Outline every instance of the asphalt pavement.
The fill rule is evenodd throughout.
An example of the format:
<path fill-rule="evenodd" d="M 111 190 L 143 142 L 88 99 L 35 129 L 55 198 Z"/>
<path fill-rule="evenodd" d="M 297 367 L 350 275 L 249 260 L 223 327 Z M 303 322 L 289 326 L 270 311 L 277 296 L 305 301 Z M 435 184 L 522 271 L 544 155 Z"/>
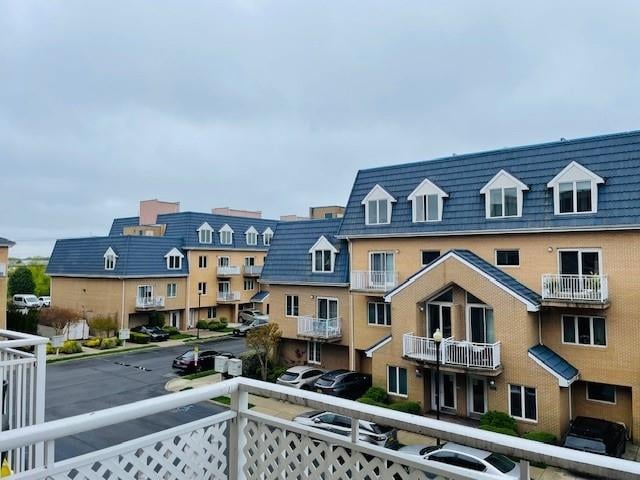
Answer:
<path fill-rule="evenodd" d="M 127 353 L 85 358 L 47 365 L 47 378 L 45 419 L 49 421 L 120 405 L 167 394 L 164 387 L 167 381 L 179 375 L 171 367 L 172 360 L 183 352 L 193 348 L 190 344 L 184 346 L 158 348 Z M 117 444 L 138 437 L 176 426 L 220 412 L 224 408 L 206 402 L 154 415 L 74 436 L 56 440 L 56 460 L 60 460 Z M 240 354 L 246 350 L 245 340 L 241 337 L 200 344 L 200 350 L 216 350 Z"/>

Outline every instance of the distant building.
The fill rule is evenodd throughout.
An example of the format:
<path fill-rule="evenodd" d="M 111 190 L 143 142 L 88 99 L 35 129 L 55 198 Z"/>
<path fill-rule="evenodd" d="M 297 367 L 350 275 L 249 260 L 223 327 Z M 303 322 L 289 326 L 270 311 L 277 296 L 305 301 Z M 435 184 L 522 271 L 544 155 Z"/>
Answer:
<path fill-rule="evenodd" d="M 254 211 L 246 210 L 234 209 L 227 207 L 220 207 L 216 208 L 213 208 L 212 211 L 213 214 L 249 218 L 262 219 L 262 211 Z"/>
<path fill-rule="evenodd" d="M 318 207 L 310 207 L 309 212 L 309 219 L 319 219 L 342 218 L 346 207 L 338 206 L 320 206 Z"/>
<path fill-rule="evenodd" d="M 6 317 L 7 295 L 7 280 L 8 270 L 9 248 L 15 245 L 15 243 L 5 238 L 0 238 L 0 329 L 6 329 Z"/>

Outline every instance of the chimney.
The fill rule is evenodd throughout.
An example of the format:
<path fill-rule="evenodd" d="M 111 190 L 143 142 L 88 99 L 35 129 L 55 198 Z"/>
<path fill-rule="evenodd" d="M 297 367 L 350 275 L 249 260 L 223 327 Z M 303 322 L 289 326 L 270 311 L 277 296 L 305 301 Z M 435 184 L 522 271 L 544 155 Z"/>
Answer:
<path fill-rule="evenodd" d="M 161 214 L 174 213 L 178 213 L 180 210 L 180 202 L 167 202 L 156 199 L 140 201 L 139 208 L 139 225 L 153 225 L 157 223 L 157 216 Z"/>
<path fill-rule="evenodd" d="M 247 218 L 262 219 L 262 211 L 252 211 L 246 210 L 234 209 L 227 207 L 220 207 L 216 208 L 213 208 L 212 211 L 213 214 Z"/>

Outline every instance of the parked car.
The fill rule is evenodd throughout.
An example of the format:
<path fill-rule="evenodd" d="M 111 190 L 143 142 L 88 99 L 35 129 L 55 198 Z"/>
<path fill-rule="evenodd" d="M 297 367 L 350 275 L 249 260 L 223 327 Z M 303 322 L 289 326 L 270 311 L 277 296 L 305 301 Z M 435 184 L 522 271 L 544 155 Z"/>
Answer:
<path fill-rule="evenodd" d="M 339 369 L 328 372 L 323 375 L 315 382 L 314 389 L 320 393 L 351 399 L 356 399 L 360 397 L 370 388 L 372 383 L 370 375 L 344 369 Z"/>
<path fill-rule="evenodd" d="M 41 306 L 40 302 L 36 296 L 31 294 L 15 294 L 12 298 L 13 305 L 19 308 L 40 308 Z"/>
<path fill-rule="evenodd" d="M 267 324 L 269 320 L 263 319 L 251 319 L 244 322 L 238 327 L 233 330 L 233 336 L 245 336 L 248 331 L 258 328 Z"/>
<path fill-rule="evenodd" d="M 346 416 L 330 412 L 314 411 L 310 411 L 301 414 L 292 421 L 308 426 L 345 436 L 351 435 L 351 418 Z M 363 420 L 359 420 L 359 440 L 379 446 L 386 446 L 395 444 L 397 440 L 397 430 L 391 427 L 381 425 L 371 422 Z"/>
<path fill-rule="evenodd" d="M 288 369 L 278 377 L 276 383 L 282 385 L 290 386 L 294 388 L 303 389 L 308 389 L 312 387 L 316 380 L 326 372 L 325 370 L 315 367 L 307 366 L 295 366 Z"/>
<path fill-rule="evenodd" d="M 38 299 L 40 303 L 41 307 L 50 307 L 51 303 L 51 297 L 49 296 L 39 296 Z"/>
<path fill-rule="evenodd" d="M 563 442 L 564 447 L 587 452 L 617 457 L 621 457 L 625 453 L 627 432 L 624 425 L 617 423 L 595 418 L 578 416 L 573 420 Z"/>
<path fill-rule="evenodd" d="M 160 328 L 156 326 L 138 326 L 131 329 L 132 332 L 140 333 L 148 335 L 150 341 L 165 341 L 169 339 L 169 334 Z"/>
<path fill-rule="evenodd" d="M 241 311 L 239 315 L 242 321 L 249 321 L 257 319 L 268 320 L 268 315 L 262 314 L 259 310 L 255 309 L 247 309 Z"/>
<path fill-rule="evenodd" d="M 178 369 L 187 372 L 194 372 L 208 370 L 212 370 L 215 365 L 215 356 L 224 356 L 228 358 L 235 358 L 234 354 L 227 352 L 210 351 L 208 350 L 199 352 L 197 366 L 195 360 L 195 353 L 192 349 L 179 356 L 174 360 L 172 365 L 174 369 Z"/>
<path fill-rule="evenodd" d="M 436 462 L 485 473 L 496 477 L 506 479 L 511 478 L 520 479 L 520 469 L 518 464 L 502 454 L 494 453 L 449 442 L 440 446 L 434 445 L 410 445 L 399 448 L 399 452 L 411 455 L 417 455 L 430 462 Z"/>

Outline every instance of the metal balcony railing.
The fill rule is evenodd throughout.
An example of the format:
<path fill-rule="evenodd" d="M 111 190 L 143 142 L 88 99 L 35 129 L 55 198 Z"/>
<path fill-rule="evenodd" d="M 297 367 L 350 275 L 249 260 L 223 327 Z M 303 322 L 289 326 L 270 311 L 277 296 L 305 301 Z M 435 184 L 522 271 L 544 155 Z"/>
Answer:
<path fill-rule="evenodd" d="M 351 274 L 351 290 L 360 290 L 384 292 L 393 289 L 398 283 L 398 274 L 394 271 L 353 271 Z"/>
<path fill-rule="evenodd" d="M 218 292 L 217 297 L 218 302 L 229 302 L 236 301 L 240 300 L 241 293 L 237 291 L 231 291 L 229 292 Z"/>
<path fill-rule="evenodd" d="M 606 302 L 609 296 L 608 287 L 608 277 L 605 275 L 577 275 L 555 274 L 544 274 L 542 277 L 542 298 L 546 300 L 564 300 L 578 302 L 584 301 L 593 302 Z"/>
<path fill-rule="evenodd" d="M 217 269 L 217 275 L 220 276 L 224 276 L 239 275 L 240 273 L 240 267 L 238 266 L 234 266 L 228 265 L 230 266 L 218 266 Z"/>
<path fill-rule="evenodd" d="M 300 316 L 298 319 L 298 327 L 297 332 L 299 336 L 301 336 L 325 340 L 339 338 L 342 336 L 342 332 L 341 328 L 342 322 L 341 318 L 322 319 L 309 316 Z"/>
<path fill-rule="evenodd" d="M 259 276 L 261 273 L 263 267 L 262 266 L 252 265 L 246 265 L 242 268 L 244 268 L 244 275 L 247 276 Z"/>
<path fill-rule="evenodd" d="M 164 308 L 165 304 L 165 296 L 157 296 L 153 297 L 136 297 L 136 309 L 145 309 Z"/>
<path fill-rule="evenodd" d="M 460 366 L 468 368 L 485 369 L 498 369 L 501 364 L 501 342 L 491 343 L 480 343 L 454 340 L 452 337 L 441 340 L 440 347 L 440 361 L 442 365 Z M 403 334 L 403 356 L 415 360 L 430 362 L 436 362 L 436 342 L 431 338 L 421 337 L 410 334 Z"/>
<path fill-rule="evenodd" d="M 520 459 L 520 478 L 530 478 L 529 460 L 600 477 L 617 480 L 637 479 L 640 474 L 640 463 L 563 448 L 447 422 L 368 405 L 339 398 L 243 378 L 238 378 L 210 385 L 7 432 L 0 436 L 0 451 L 10 451 L 42 444 L 47 453 L 44 462 L 14 476 L 11 480 L 28 480 L 80 478 L 88 480 L 127 478 L 155 478 L 242 480 L 274 478 L 349 478 L 353 479 L 384 478 L 399 480 L 438 478 L 449 480 L 490 480 L 495 476 L 437 462 L 425 462 L 422 458 L 362 442 L 358 422 L 352 422 L 351 436 L 343 436 L 250 410 L 249 393 L 308 407 L 314 410 L 332 411 L 354 419 L 371 421 L 401 430 L 425 435 L 499 453 Z M 56 460 L 56 440 L 160 413 L 187 406 L 223 395 L 231 396 L 229 410 L 172 428 L 168 428 L 112 446 L 62 460 Z"/>

